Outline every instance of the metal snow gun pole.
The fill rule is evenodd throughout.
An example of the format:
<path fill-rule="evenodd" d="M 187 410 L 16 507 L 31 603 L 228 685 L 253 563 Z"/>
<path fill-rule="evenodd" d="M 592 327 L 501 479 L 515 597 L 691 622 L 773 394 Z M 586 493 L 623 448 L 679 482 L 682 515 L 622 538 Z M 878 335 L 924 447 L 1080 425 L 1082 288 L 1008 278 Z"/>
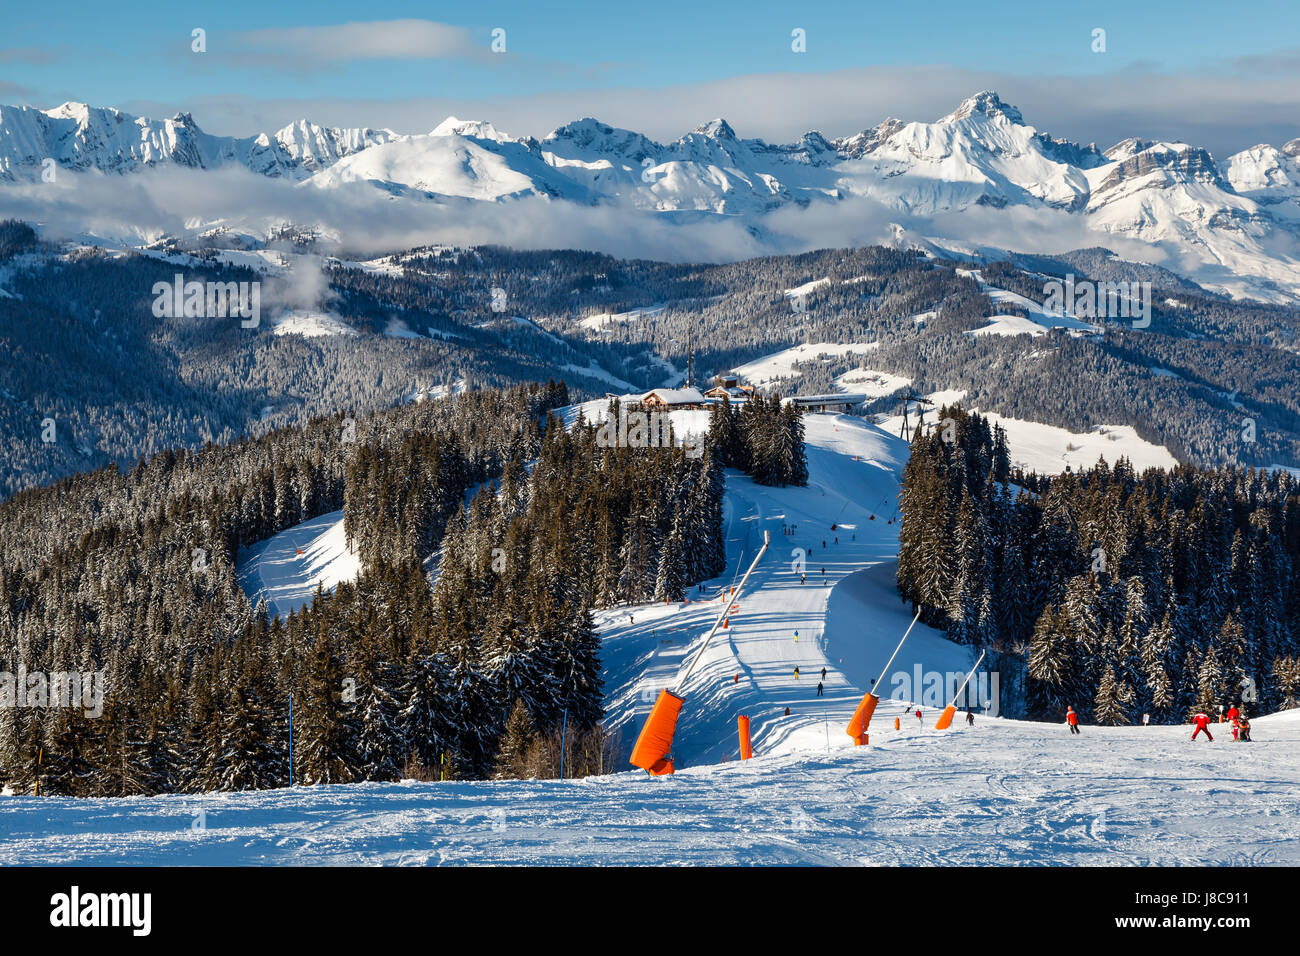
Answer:
<path fill-rule="evenodd" d="M 665 689 L 661 691 L 634 746 L 629 763 L 644 769 L 653 776 L 674 773 L 674 765 L 670 755 L 676 725 L 684 700 L 679 692 L 704 653 L 719 627 L 723 625 L 752 573 L 770 545 L 770 532 L 764 530 L 764 542 L 738 586 L 734 588 L 717 619 L 684 673 L 678 679 L 672 690 Z"/>
<path fill-rule="evenodd" d="M 846 729 L 846 733 L 854 739 L 855 745 L 867 744 L 866 732 L 875 709 L 879 701 L 879 697 L 869 690 L 864 696 Z M 916 616 L 910 624 L 873 687 L 880 685 L 911 631 L 919 619 L 921 612 L 919 608 Z"/>

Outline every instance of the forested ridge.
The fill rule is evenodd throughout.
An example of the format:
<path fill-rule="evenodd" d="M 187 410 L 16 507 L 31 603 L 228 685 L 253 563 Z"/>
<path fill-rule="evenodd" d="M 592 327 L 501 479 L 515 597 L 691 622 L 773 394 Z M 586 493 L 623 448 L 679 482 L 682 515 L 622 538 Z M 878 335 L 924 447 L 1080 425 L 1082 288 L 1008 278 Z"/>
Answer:
<path fill-rule="evenodd" d="M 125 472 L 107 468 L 17 495 L 0 505 L 0 671 L 105 671 L 103 716 L 74 707 L 0 707 L 0 779 L 18 791 L 98 795 L 270 787 L 288 783 L 288 699 L 294 695 L 294 771 L 301 783 L 553 773 L 558 725 L 567 721 L 570 774 L 604 768 L 615 743 L 603 738 L 598 636 L 590 623 L 593 606 L 675 598 L 725 565 L 721 528 L 723 473 L 709 451 L 690 459 L 682 448 L 602 448 L 590 424 L 566 430 L 551 412 L 568 401 L 563 383 L 461 394 L 357 417 L 336 416 L 229 445 L 156 456 Z M 264 605 L 250 606 L 233 573 L 238 549 L 295 523 L 340 508 L 363 565 L 362 575 L 286 618 L 269 619 Z"/>
<path fill-rule="evenodd" d="M 921 609 L 924 622 L 946 629 L 953 640 L 989 649 L 1013 698 L 1002 711 L 1059 721 L 1068 705 L 1100 724 L 1133 723 L 1148 713 L 1155 722 L 1182 722 L 1189 714 L 1245 700 L 1252 712 L 1296 706 L 1300 685 L 1300 484 L 1288 473 L 1232 467 L 1201 469 L 1188 465 L 1137 474 L 1126 459 L 1052 477 L 1011 472 L 1001 429 L 957 407 L 940 409 L 937 428 L 914 439 L 902 489 L 898 585 L 901 596 Z"/>
<path fill-rule="evenodd" d="M 1300 465 L 1299 314 L 1296 309 L 1213 297 L 1168 273 L 1091 250 L 1060 257 L 1034 256 L 978 265 L 986 282 L 1043 301 L 1045 280 L 1070 272 L 1078 278 L 1146 278 L 1154 283 L 1150 327 L 1109 320 L 1098 335 L 971 336 L 997 312 L 1017 311 L 986 296 L 966 264 L 893 248 L 834 249 L 716 264 L 685 264 L 623 259 L 582 251 L 525 252 L 497 247 L 413 249 L 367 263 L 308 257 L 290 240 L 259 251 L 291 265 L 269 275 L 221 260 L 230 250 L 162 248 L 141 254 L 42 245 L 24 223 L 0 225 L 0 346 L 10 361 L 0 364 L 0 496 L 110 463 L 124 467 L 166 449 L 226 443 L 349 409 L 368 412 L 417 395 L 557 378 L 582 399 L 679 383 L 691 364 L 696 381 L 801 343 L 873 344 L 871 354 L 805 363 L 769 388 L 786 395 L 831 392 L 839 375 L 860 365 L 907 378 L 920 394 L 962 387 L 970 406 L 1082 432 L 1096 425 L 1129 425 L 1182 460 L 1205 465 Z M 179 272 L 198 281 L 263 281 L 263 317 L 257 330 L 229 320 L 159 319 L 150 312 L 151 288 Z M 274 332 L 285 309 L 328 315 L 340 334 L 309 337 Z M 886 395 L 866 412 L 895 411 L 898 399 Z M 57 426 L 47 442 L 46 418 Z"/>

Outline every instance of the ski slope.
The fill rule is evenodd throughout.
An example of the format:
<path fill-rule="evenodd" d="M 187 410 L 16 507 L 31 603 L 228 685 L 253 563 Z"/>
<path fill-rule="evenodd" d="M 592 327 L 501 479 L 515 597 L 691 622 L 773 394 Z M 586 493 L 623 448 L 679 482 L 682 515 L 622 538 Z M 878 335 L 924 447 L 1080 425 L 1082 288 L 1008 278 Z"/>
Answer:
<path fill-rule="evenodd" d="M 607 695 L 607 725 L 634 738 L 660 689 L 673 688 L 721 610 L 725 591 L 744 571 L 769 531 L 772 543 L 724 628 L 720 629 L 680 692 L 686 698 L 673 747 L 679 768 L 738 758 L 737 715 L 748 714 L 757 753 L 782 754 L 821 749 L 853 746 L 843 728 L 912 619 L 895 588 L 897 541 L 897 492 L 907 444 L 856 417 L 815 414 L 804 419 L 810 478 L 807 488 L 763 488 L 738 471 L 728 470 L 724 520 L 729 560 L 727 572 L 704 585 L 706 600 L 597 611 L 594 622 L 602 635 Z M 914 670 L 963 673 L 973 664 L 971 652 L 918 623 L 890 673 L 911 675 Z M 876 716 L 882 728 L 908 709 L 903 701 L 884 700 Z M 815 695 L 822 668 L 827 669 L 824 697 Z M 807 583 L 800 584 L 800 554 Z M 887 675 L 885 692 L 896 686 Z"/>
<path fill-rule="evenodd" d="M 341 582 L 354 580 L 361 571 L 360 557 L 348 548 L 343 526 L 343 511 L 335 511 L 290 527 L 272 537 L 240 551 L 236 560 L 236 572 L 241 586 L 254 606 L 265 596 L 270 615 L 283 617 L 310 604 L 319 585 L 328 594 Z"/>

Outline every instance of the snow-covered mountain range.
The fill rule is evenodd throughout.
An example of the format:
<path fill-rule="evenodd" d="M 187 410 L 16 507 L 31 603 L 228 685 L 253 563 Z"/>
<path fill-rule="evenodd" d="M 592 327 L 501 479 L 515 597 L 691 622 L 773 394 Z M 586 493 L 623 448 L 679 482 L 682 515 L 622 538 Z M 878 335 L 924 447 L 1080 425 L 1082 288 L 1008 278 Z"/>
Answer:
<path fill-rule="evenodd" d="M 1009 227 L 1017 210 L 1035 211 L 1068 230 L 1114 236 L 1161 248 L 1159 258 L 1208 288 L 1275 301 L 1300 301 L 1300 138 L 1278 147 L 1261 144 L 1219 161 L 1193 144 L 1128 139 L 1105 150 L 1056 139 L 1028 125 L 1017 109 L 985 90 L 934 123 L 887 120 L 856 135 L 832 140 L 813 130 L 784 146 L 740 137 L 724 119 L 711 120 L 669 144 L 585 117 L 540 138 L 511 136 L 484 122 L 448 118 L 427 134 L 405 135 L 388 130 L 327 128 L 302 120 L 275 132 L 242 138 L 209 136 L 185 113 L 160 121 L 70 102 L 51 110 L 0 106 L 0 181 L 37 181 L 47 158 L 62 168 L 104 174 L 126 174 L 169 164 L 203 170 L 237 166 L 309 189 L 372 188 L 377 200 L 506 202 L 531 197 L 594 206 L 613 204 L 678 220 L 737 219 L 755 229 L 772 212 L 864 200 L 877 204 L 918 235 L 935 235 L 932 219 L 954 213 L 1007 210 Z"/>

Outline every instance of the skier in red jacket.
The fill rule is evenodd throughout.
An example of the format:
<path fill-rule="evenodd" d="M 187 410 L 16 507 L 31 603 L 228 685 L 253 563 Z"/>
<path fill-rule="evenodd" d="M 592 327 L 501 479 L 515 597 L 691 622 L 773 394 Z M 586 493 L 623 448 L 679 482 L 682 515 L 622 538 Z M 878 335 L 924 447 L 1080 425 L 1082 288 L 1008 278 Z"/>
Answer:
<path fill-rule="evenodd" d="M 1066 718 L 1071 734 L 1079 734 L 1078 723 L 1078 716 L 1072 706 L 1068 706 L 1067 711 Z"/>
<path fill-rule="evenodd" d="M 1210 742 L 1214 742 L 1209 727 L 1210 718 L 1204 713 L 1200 712 L 1192 719 L 1195 727 L 1192 737 L 1193 741 L 1203 731 Z"/>
<path fill-rule="evenodd" d="M 1226 718 L 1227 722 L 1235 722 L 1240 715 L 1240 713 L 1235 703 L 1234 702 L 1226 714 Z"/>

